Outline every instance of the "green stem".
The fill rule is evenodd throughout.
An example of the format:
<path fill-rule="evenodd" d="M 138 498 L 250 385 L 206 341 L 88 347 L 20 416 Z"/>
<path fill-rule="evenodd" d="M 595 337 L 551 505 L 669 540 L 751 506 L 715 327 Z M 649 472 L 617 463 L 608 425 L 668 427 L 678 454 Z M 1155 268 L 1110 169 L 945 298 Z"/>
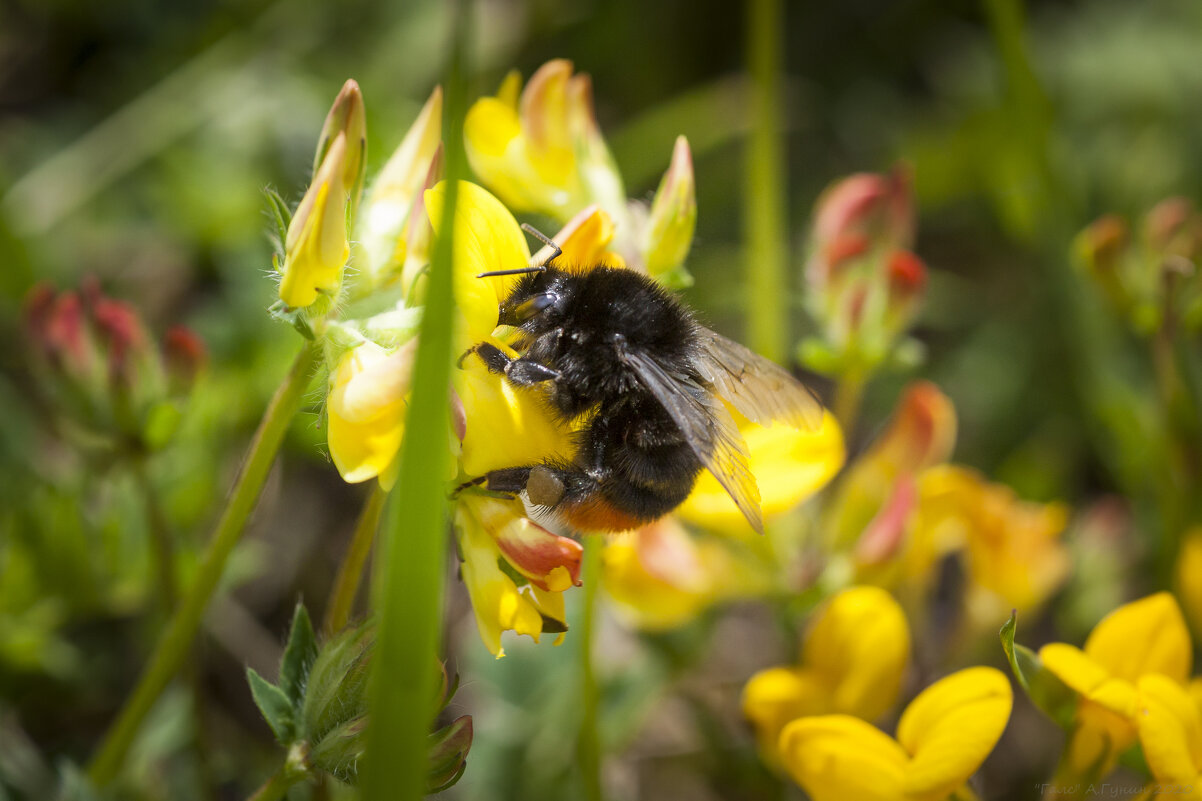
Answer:
<path fill-rule="evenodd" d="M 746 262 L 749 307 L 748 345 L 772 360 L 784 359 L 789 297 L 785 273 L 787 257 L 783 230 L 786 204 L 784 150 L 781 119 L 783 62 L 780 39 L 783 28 L 783 13 L 781 0 L 753 0 L 749 5 L 749 36 L 747 44 L 752 85 L 752 126 L 748 145 L 744 211 L 748 242 Z"/>
<path fill-rule="evenodd" d="M 143 503 L 150 539 L 151 553 L 154 564 L 160 604 L 163 616 L 170 615 L 177 602 L 178 590 L 176 585 L 174 545 L 166 518 L 160 505 L 152 482 L 147 471 L 145 457 L 134 460 L 133 472 Z"/>
<path fill-rule="evenodd" d="M 858 417 L 863 394 L 866 383 L 865 375 L 860 370 L 850 370 L 840 376 L 836 385 L 832 411 L 842 427 L 845 436 L 849 438 L 853 436 Z"/>
<path fill-rule="evenodd" d="M 300 780 L 291 774 L 286 767 L 282 767 L 274 774 L 248 798 L 248 801 L 277 801 L 284 798 L 288 790 Z"/>
<path fill-rule="evenodd" d="M 580 649 L 581 719 L 578 737 L 578 758 L 586 801 L 602 801 L 603 795 L 601 776 L 601 746 L 599 732 L 599 715 L 600 691 L 594 664 L 594 641 L 598 593 L 601 571 L 600 559 L 603 543 L 598 535 L 584 536 L 584 553 L 582 569 L 583 587 L 582 612 L 579 636 Z"/>
<path fill-rule="evenodd" d="M 266 410 L 249 448 L 245 462 L 226 506 L 217 524 L 194 581 L 168 623 L 141 677 L 89 766 L 89 777 L 96 786 L 106 785 L 115 777 L 143 720 L 161 693 L 192 651 L 191 645 L 201 624 L 204 612 L 217 587 L 230 554 L 240 538 L 247 520 L 255 505 L 287 429 L 300 406 L 320 350 L 318 346 L 306 343 Z"/>
<path fill-rule="evenodd" d="M 347 623 L 359 589 L 365 565 L 375 539 L 387 493 L 376 481 L 359 518 L 350 544 L 341 564 L 327 604 L 322 630 L 329 637 L 344 628 Z"/>

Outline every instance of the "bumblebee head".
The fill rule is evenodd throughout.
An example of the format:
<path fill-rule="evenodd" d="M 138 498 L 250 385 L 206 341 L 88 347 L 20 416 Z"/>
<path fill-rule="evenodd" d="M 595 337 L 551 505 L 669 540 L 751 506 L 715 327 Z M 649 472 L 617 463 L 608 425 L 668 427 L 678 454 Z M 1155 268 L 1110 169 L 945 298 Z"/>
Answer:
<path fill-rule="evenodd" d="M 536 329 L 553 326 L 562 315 L 570 292 L 567 274 L 553 267 L 544 266 L 539 268 L 531 268 L 527 273 L 513 288 L 500 307 L 499 324 Z"/>

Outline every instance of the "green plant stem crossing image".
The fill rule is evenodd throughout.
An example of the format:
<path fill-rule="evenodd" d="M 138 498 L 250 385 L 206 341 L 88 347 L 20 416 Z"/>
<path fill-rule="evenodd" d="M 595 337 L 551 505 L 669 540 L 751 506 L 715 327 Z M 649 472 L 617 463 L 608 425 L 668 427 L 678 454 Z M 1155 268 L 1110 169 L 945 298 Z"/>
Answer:
<path fill-rule="evenodd" d="M 1202 7 L 1189 0 L 980 0 L 966 4 L 613 3 L 507 0 L 196 3 L 38 4 L 17 0 L 0 11 L 0 431 L 0 801 L 635 801 L 1033 801 L 1202 798 L 1202 104 Z"/>

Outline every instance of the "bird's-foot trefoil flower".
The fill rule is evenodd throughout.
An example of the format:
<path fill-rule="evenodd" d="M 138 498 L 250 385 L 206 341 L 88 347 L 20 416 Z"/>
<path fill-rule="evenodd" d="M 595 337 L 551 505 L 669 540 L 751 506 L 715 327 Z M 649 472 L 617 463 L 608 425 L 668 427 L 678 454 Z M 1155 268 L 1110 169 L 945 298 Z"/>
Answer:
<path fill-rule="evenodd" d="M 780 736 L 780 754 L 787 771 L 815 801 L 941 801 L 958 792 L 987 758 L 1007 725 L 1012 705 L 1012 691 L 1006 676 L 991 667 L 973 667 L 954 673 L 932 684 L 910 703 L 900 718 L 895 739 L 859 718 L 848 715 L 805 716 L 788 724 Z"/>
<path fill-rule="evenodd" d="M 1202 714 L 1186 690 L 1167 676 L 1154 673 L 1140 677 L 1137 685 L 1136 726 L 1144 758 L 1157 784 L 1157 790 L 1150 799 L 1184 798 L 1189 799 L 1202 799 Z"/>
<path fill-rule="evenodd" d="M 851 587 L 836 594 L 817 611 L 810 624 L 797 665 L 775 667 L 756 673 L 743 689 L 742 711 L 754 726 L 765 758 L 778 765 L 780 733 L 791 721 L 808 716 L 842 714 L 871 721 L 880 717 L 895 704 L 910 654 L 910 630 L 900 606 L 886 590 L 874 587 Z"/>
<path fill-rule="evenodd" d="M 1192 661 L 1192 646 L 1182 611 L 1171 594 L 1160 593 L 1120 606 L 1096 625 L 1081 649 L 1065 643 L 1050 643 L 1037 652 L 1043 667 L 1067 686 L 1078 698 L 1075 719 L 1056 779 L 1067 786 L 1107 775 L 1120 755 L 1136 741 L 1140 680 L 1156 673 L 1183 688 L 1189 678 Z"/>

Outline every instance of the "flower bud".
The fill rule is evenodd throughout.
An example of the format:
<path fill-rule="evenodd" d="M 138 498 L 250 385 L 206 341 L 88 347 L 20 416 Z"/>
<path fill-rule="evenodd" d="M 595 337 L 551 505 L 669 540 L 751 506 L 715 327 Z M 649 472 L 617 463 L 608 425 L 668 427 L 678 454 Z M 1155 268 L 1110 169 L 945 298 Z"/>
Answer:
<path fill-rule="evenodd" d="M 294 308 L 308 307 L 316 301 L 319 294 L 333 296 L 341 286 L 343 268 L 349 255 L 347 232 L 347 191 L 344 177 L 348 154 L 346 133 L 339 132 L 330 146 L 310 186 L 290 222 L 285 243 L 285 255 L 279 292 L 281 300 L 288 306 Z"/>
<path fill-rule="evenodd" d="M 345 134 L 347 153 L 343 164 L 342 183 L 349 190 L 351 211 L 348 216 L 353 219 L 362 189 L 366 166 L 366 119 L 363 97 L 356 81 L 349 79 L 344 85 L 327 115 L 320 135 L 313 165 L 313 174 L 317 173 L 338 134 Z"/>
<path fill-rule="evenodd" d="M 164 339 L 163 350 L 168 376 L 170 393 L 175 396 L 184 396 L 190 392 L 198 376 L 207 363 L 207 352 L 203 341 L 192 331 L 181 324 L 168 329 Z"/>
<path fill-rule="evenodd" d="M 361 236 L 366 253 L 366 268 L 369 286 L 379 286 L 400 275 L 416 254 L 419 267 L 425 265 L 424 247 L 428 229 L 423 206 L 424 191 L 438 182 L 441 170 L 442 91 L 436 88 L 376 179 L 368 196 L 361 226 Z M 403 281 L 402 290 L 408 292 L 408 281 Z"/>
<path fill-rule="evenodd" d="M 696 223 L 697 212 L 692 158 L 686 137 L 680 135 L 676 141 L 670 166 L 661 181 L 653 200 L 643 237 L 642 252 L 647 271 L 655 278 L 680 269 L 690 249 Z"/>

